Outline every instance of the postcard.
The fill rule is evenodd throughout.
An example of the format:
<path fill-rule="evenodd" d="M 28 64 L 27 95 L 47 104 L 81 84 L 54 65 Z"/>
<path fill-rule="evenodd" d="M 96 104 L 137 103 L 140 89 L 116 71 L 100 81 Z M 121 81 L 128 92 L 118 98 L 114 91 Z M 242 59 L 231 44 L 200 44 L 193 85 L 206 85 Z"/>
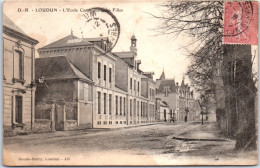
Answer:
<path fill-rule="evenodd" d="M 3 130 L 3 165 L 10 166 L 166 166 L 189 165 L 195 166 L 210 165 L 258 165 L 257 137 L 258 66 L 258 1 L 227 1 L 147 0 L 139 1 L 99 0 L 75 1 L 71 0 L 41 1 L 8 1 L 3 2 L 2 25 L 3 30 L 2 39 L 3 47 L 2 58 Z"/>

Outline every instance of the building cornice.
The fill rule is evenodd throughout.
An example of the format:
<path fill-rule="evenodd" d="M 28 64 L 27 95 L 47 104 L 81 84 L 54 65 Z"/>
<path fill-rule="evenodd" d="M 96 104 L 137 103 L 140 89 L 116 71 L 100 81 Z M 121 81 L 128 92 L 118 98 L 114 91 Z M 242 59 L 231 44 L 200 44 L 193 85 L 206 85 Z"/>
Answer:
<path fill-rule="evenodd" d="M 14 30 L 4 25 L 3 26 L 3 33 L 13 36 L 24 41 L 29 43 L 33 45 L 35 45 L 39 43 L 38 41 L 28 36 Z"/>

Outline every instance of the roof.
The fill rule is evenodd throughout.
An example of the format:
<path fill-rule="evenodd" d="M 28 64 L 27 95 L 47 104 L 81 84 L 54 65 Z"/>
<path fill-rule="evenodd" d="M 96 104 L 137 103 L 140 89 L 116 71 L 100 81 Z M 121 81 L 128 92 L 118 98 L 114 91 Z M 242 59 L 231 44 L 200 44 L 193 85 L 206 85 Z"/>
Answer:
<path fill-rule="evenodd" d="M 93 44 L 83 39 L 79 38 L 78 37 L 73 35 L 74 34 L 71 34 L 67 36 L 54 42 L 47 45 L 39 49 L 39 50 L 42 49 L 57 48 L 64 47 L 75 46 L 84 45 L 88 45 Z"/>
<path fill-rule="evenodd" d="M 4 32 L 8 32 L 19 37 L 20 38 L 21 38 L 26 41 L 32 42 L 34 44 L 40 43 L 37 40 L 30 37 L 20 28 L 8 17 L 3 13 L 3 18 L 2 16 L 3 21 L 2 24 L 3 22 L 3 27 L 6 28 Z"/>
<path fill-rule="evenodd" d="M 114 52 L 114 55 L 115 53 L 118 57 L 123 58 L 133 58 L 134 56 L 134 55 L 131 51 L 123 52 L 125 51 L 121 52 Z"/>
<path fill-rule="evenodd" d="M 20 33 L 25 34 L 16 24 L 3 13 L 3 25 L 8 27 Z"/>
<path fill-rule="evenodd" d="M 175 81 L 174 79 L 169 79 L 165 80 L 162 80 L 158 89 L 158 92 L 164 92 L 164 88 L 167 87 L 169 87 L 171 91 L 172 92 L 176 92 L 176 88 Z"/>
<path fill-rule="evenodd" d="M 144 75 L 149 78 L 153 80 L 153 78 L 154 72 L 143 72 L 143 76 Z"/>
<path fill-rule="evenodd" d="M 165 74 L 164 71 L 163 71 L 159 79 L 162 80 L 166 79 L 165 78 Z"/>
<path fill-rule="evenodd" d="M 115 85 L 115 91 L 121 92 L 122 94 L 122 92 L 125 93 L 127 92 L 125 91 L 119 87 L 120 86 Z"/>
<path fill-rule="evenodd" d="M 136 40 L 136 38 L 134 34 L 133 34 L 131 38 L 131 40 Z"/>
<path fill-rule="evenodd" d="M 59 80 L 64 79 L 81 79 L 85 81 L 93 83 L 92 82 L 92 81 L 79 70 L 76 66 L 72 64 L 70 60 L 69 60 L 64 56 L 58 56 L 54 57 L 38 58 L 35 61 L 36 75 L 36 79 L 38 79 L 42 76 L 43 76 L 45 80 L 51 80 L 55 79 Z"/>
<path fill-rule="evenodd" d="M 104 40 L 104 41 L 108 40 L 108 37 L 97 37 L 93 38 L 85 38 L 83 39 L 90 42 L 95 41 L 99 41 Z"/>

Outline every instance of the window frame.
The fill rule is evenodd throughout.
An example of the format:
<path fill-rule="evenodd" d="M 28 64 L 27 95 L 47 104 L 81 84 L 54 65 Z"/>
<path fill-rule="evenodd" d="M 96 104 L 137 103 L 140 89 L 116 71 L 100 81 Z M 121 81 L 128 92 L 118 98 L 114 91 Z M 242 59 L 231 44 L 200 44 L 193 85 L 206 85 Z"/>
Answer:
<path fill-rule="evenodd" d="M 110 66 L 109 71 L 109 82 L 112 83 L 112 68 Z"/>
<path fill-rule="evenodd" d="M 107 67 L 106 69 L 107 66 L 105 65 L 103 66 L 104 70 L 103 68 L 104 77 L 104 81 L 106 81 L 106 71 Z"/>
<path fill-rule="evenodd" d="M 101 114 L 101 92 L 98 91 L 97 93 L 98 95 L 97 100 L 98 98 L 98 104 L 97 102 L 98 108 L 98 114 Z"/>
<path fill-rule="evenodd" d="M 101 79 L 101 62 L 98 61 L 98 79 Z"/>
<path fill-rule="evenodd" d="M 13 80 L 12 78 L 13 83 L 18 82 L 22 83 L 23 84 L 25 83 L 24 76 L 24 49 L 22 48 L 15 47 L 13 50 L 13 69 L 15 70 L 15 66 L 18 66 L 16 65 L 15 64 L 15 54 L 17 53 L 19 56 L 19 61 L 18 59 L 19 64 L 18 71 L 19 75 L 18 76 L 20 77 L 17 77 L 19 78 L 15 77 L 15 72 L 14 70 L 13 73 Z"/>

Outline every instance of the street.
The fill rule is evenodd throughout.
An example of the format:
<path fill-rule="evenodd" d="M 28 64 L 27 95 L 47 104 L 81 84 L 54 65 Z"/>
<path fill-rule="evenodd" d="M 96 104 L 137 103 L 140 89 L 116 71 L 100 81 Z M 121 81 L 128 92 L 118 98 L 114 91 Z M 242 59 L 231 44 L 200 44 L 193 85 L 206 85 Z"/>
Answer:
<path fill-rule="evenodd" d="M 63 163 L 69 165 L 102 165 L 100 164 L 110 165 L 114 164 L 119 165 L 184 165 L 198 164 L 207 165 L 211 164 L 216 165 L 221 163 L 226 165 L 235 164 L 251 163 L 255 162 L 254 154 L 245 152 L 239 153 L 233 150 L 235 144 L 235 140 L 227 140 L 222 138 L 218 130 L 212 130 L 216 128 L 214 123 L 207 123 L 203 126 L 199 123 L 185 123 L 157 123 L 150 125 L 127 128 L 113 129 L 93 129 L 73 131 L 62 131 L 53 133 L 35 134 L 4 138 L 4 159 L 9 158 L 14 164 L 28 164 L 28 159 L 31 160 L 30 164 L 37 165 L 42 164 L 57 165 Z"/>

